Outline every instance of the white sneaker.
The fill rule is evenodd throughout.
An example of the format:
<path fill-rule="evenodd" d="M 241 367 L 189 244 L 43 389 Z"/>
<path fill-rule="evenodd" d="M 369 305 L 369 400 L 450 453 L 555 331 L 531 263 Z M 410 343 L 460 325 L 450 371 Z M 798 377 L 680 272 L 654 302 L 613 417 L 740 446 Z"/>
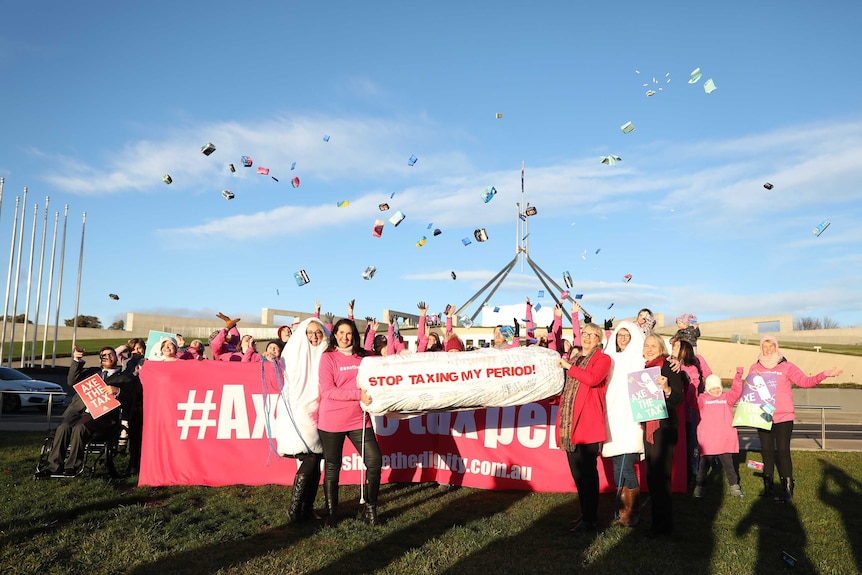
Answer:
<path fill-rule="evenodd" d="M 730 492 L 733 497 L 740 498 L 744 498 L 744 495 L 739 485 L 735 484 L 730 486 Z"/>

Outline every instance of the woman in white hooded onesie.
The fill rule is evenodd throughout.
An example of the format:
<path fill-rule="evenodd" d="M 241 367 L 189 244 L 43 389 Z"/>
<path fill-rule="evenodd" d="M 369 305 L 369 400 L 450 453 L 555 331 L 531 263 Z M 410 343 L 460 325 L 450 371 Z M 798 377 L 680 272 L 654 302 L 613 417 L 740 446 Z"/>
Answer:
<path fill-rule="evenodd" d="M 287 341 L 281 355 L 284 365 L 284 383 L 275 413 L 273 428 L 273 435 L 279 455 L 295 458 L 301 462 L 295 477 L 294 486 L 288 511 L 288 523 L 295 523 L 314 517 L 313 508 L 320 479 L 320 466 L 323 450 L 317 430 L 317 413 L 319 401 L 319 390 L 318 371 L 321 357 L 328 339 L 328 330 L 320 320 L 314 317 L 302 321 L 295 327 L 293 336 Z"/>
<path fill-rule="evenodd" d="M 643 369 L 644 362 L 642 352 L 645 337 L 641 328 L 634 322 L 619 322 L 604 350 L 612 359 L 611 375 L 606 393 L 607 418 L 606 422 L 608 439 L 602 446 L 602 457 L 612 459 L 613 463 L 614 482 L 617 488 L 618 519 L 613 522 L 617 525 L 633 526 L 638 523 L 639 517 L 638 511 L 639 487 L 635 465 L 644 457 L 642 426 L 634 421 L 630 405 L 627 378 L 629 373 Z"/>

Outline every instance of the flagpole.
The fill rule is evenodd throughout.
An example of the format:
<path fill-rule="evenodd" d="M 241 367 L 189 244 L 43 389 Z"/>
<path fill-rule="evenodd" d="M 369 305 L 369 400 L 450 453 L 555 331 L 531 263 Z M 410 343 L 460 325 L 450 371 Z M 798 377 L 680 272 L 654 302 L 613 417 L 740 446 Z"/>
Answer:
<path fill-rule="evenodd" d="M 25 368 L 26 352 L 26 346 L 28 342 L 28 326 L 30 303 L 32 288 L 32 280 L 34 257 L 36 233 L 38 217 L 38 204 L 34 205 L 33 221 L 29 254 L 27 282 L 27 289 L 25 299 L 25 305 L 20 366 L 21 368 Z"/>
<path fill-rule="evenodd" d="M 20 203 L 20 197 L 16 195 L 16 200 L 15 213 L 13 223 L 12 236 L 10 246 L 9 264 L 7 274 L 7 280 L 6 293 L 4 307 L 4 312 L 2 322 L 2 334 L 0 334 L 0 365 L 3 365 L 3 351 L 5 347 L 6 337 L 6 332 L 9 302 L 11 286 L 12 272 L 14 260 L 14 254 Z M 10 367 L 11 365 L 11 357 L 10 359 Z"/>
<path fill-rule="evenodd" d="M 82 273 L 84 249 L 85 230 L 86 220 L 86 210 L 83 214 L 82 225 L 81 244 L 80 249 L 78 270 L 74 313 L 73 334 L 72 338 L 73 350 L 76 345 L 76 336 L 78 324 L 79 303 L 80 295 L 80 289 Z"/>
<path fill-rule="evenodd" d="M 64 219 L 62 240 L 61 244 L 60 263 L 58 278 L 57 297 L 55 315 L 54 332 L 52 356 L 52 367 L 55 367 L 57 346 L 57 342 L 59 321 L 63 274 L 66 237 L 68 211 L 69 207 L 66 203 L 64 213 Z"/>
<path fill-rule="evenodd" d="M 47 337 L 50 324 L 51 308 L 51 300 L 53 293 L 53 282 L 54 266 L 59 217 L 59 211 L 56 210 L 53 237 L 52 242 L 51 261 L 50 265 L 48 293 L 46 299 L 46 306 L 45 327 L 43 331 L 43 338 L 41 362 L 41 368 L 45 367 L 47 344 Z"/>
<path fill-rule="evenodd" d="M 41 241 L 39 264 L 39 269 L 37 291 L 35 308 L 34 329 L 33 339 L 30 362 L 31 366 L 35 366 L 36 349 L 38 340 L 38 332 L 40 309 L 40 305 L 43 275 L 46 235 L 48 220 L 48 207 L 50 198 L 46 195 L 45 210 Z M 47 322 L 42 332 L 44 333 L 47 329 Z"/>
<path fill-rule="evenodd" d="M 23 238 L 25 226 L 25 217 L 28 188 L 24 187 L 21 209 L 21 224 L 19 230 L 19 237 L 18 242 L 15 281 L 13 292 L 12 327 L 10 337 L 8 356 L 8 363 L 11 368 L 13 359 L 13 349 L 15 337 L 15 332 L 17 316 L 17 307 L 20 282 L 21 261 L 23 246 Z"/>

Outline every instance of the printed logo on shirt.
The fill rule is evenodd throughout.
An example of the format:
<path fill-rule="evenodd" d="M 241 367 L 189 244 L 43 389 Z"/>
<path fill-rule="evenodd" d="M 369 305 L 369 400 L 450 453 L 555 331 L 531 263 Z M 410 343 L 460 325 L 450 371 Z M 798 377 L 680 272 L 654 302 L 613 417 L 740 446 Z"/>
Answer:
<path fill-rule="evenodd" d="M 343 366 L 339 367 L 339 371 L 344 371 L 357 370 L 359 369 L 359 365 L 354 365 L 356 366 Z"/>

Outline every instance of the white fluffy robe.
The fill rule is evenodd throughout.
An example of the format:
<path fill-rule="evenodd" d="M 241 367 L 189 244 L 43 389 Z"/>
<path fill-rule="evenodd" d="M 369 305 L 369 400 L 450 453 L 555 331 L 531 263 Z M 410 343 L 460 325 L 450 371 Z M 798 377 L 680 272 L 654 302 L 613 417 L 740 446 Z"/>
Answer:
<path fill-rule="evenodd" d="M 638 453 L 644 455 L 642 427 L 633 418 L 628 393 L 627 375 L 630 373 L 644 368 L 643 347 L 645 338 L 641 329 L 634 322 L 620 322 L 612 334 L 605 351 L 612 359 L 611 375 L 606 394 L 607 422 L 608 439 L 602 446 L 602 456 L 606 458 L 627 453 Z M 616 352 L 616 336 L 621 328 L 625 328 L 632 336 L 629 344 L 623 352 Z"/>
<path fill-rule="evenodd" d="M 311 452 L 316 453 L 323 452 L 317 429 L 317 411 L 319 403 L 319 369 L 320 359 L 328 340 L 328 331 L 323 323 L 314 317 L 303 321 L 295 328 L 282 353 L 282 360 L 285 367 L 284 374 L 284 386 L 276 410 L 273 426 L 273 434 L 279 455 L 288 456 Z M 311 346 L 305 334 L 308 324 L 316 323 L 324 333 L 321 343 L 315 347 Z"/>

